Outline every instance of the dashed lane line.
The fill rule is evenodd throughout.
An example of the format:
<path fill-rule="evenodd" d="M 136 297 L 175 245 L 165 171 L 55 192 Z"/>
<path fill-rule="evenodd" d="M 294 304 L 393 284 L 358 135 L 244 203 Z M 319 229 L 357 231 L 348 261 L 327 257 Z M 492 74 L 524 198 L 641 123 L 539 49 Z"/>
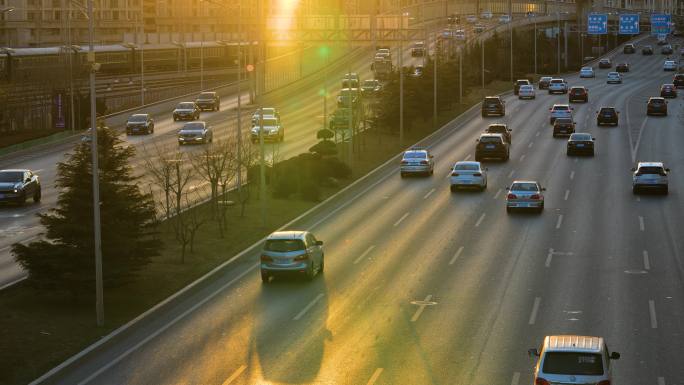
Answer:
<path fill-rule="evenodd" d="M 536 319 L 541 300 L 541 298 L 540 297 L 536 297 L 534 301 L 533 307 L 530 316 L 528 323 L 529 325 L 533 325 L 536 321 Z"/>
<path fill-rule="evenodd" d="M 482 222 L 484 219 L 486 215 L 484 212 L 479 218 L 475 225 L 475 227 L 479 227 L 479 226 Z"/>
<path fill-rule="evenodd" d="M 502 189 L 499 189 L 495 195 L 494 195 L 493 199 L 498 199 L 499 195 L 502 193 Z"/>
<path fill-rule="evenodd" d="M 556 225 L 556 229 L 560 229 L 560 228 L 562 224 L 563 218 L 563 214 L 560 214 L 558 217 Z"/>
<path fill-rule="evenodd" d="M 551 247 L 548 252 L 547 257 L 545 263 L 545 267 L 550 267 L 554 251 Z"/>
<path fill-rule="evenodd" d="M 566 190 L 564 197 L 565 198 L 563 199 L 567 201 L 570 193 L 570 190 Z"/>
<path fill-rule="evenodd" d="M 418 308 L 411 319 L 411 322 L 416 322 L 421 315 L 427 305 L 425 303 L 420 305 L 419 306 Z M 424 302 L 428 303 L 427 302 L 431 301 L 432 295 L 427 295 L 424 301 Z"/>
<path fill-rule="evenodd" d="M 377 381 L 384 369 L 382 368 L 377 368 L 369 380 L 366 385 L 372 385 Z"/>
<path fill-rule="evenodd" d="M 353 264 L 357 264 L 363 259 L 376 247 L 375 245 L 371 245 L 353 262 Z"/>
<path fill-rule="evenodd" d="M 242 365 L 234 372 L 233 373 L 229 378 L 224 381 L 222 385 L 229 385 L 241 375 L 247 367 L 248 366 Z"/>
<path fill-rule="evenodd" d="M 424 195 L 423 199 L 427 199 L 431 194 L 435 192 L 435 188 L 432 188 L 429 192 Z"/>
<path fill-rule="evenodd" d="M 518 385 L 519 383 L 520 377 L 520 373 L 518 372 L 514 372 L 513 377 L 511 383 L 511 385 Z"/>
<path fill-rule="evenodd" d="M 573 180 L 575 175 L 575 171 L 571 171 L 570 175 L 570 179 Z"/>
<path fill-rule="evenodd" d="M 409 212 L 408 212 L 404 214 L 400 219 L 395 222 L 393 226 L 396 227 L 407 217 L 409 216 Z"/>
<path fill-rule="evenodd" d="M 514 175 L 515 171 L 516 170 L 510 170 L 512 171 L 508 174 L 508 178 L 510 178 Z"/>
<path fill-rule="evenodd" d="M 649 300 L 649 310 L 650 316 L 651 328 L 656 329 L 658 325 L 657 326 L 657 321 L 655 305 L 654 300 Z"/>
<path fill-rule="evenodd" d="M 302 318 L 312 307 L 316 305 L 316 303 L 321 300 L 320 299 L 324 297 L 324 293 L 319 293 L 312 301 L 293 318 L 294 322 Z"/>
<path fill-rule="evenodd" d="M 533 140 L 532 142 L 531 142 L 528 144 L 528 148 L 531 148 L 534 144 Z"/>
<path fill-rule="evenodd" d="M 455 262 L 460 256 L 464 249 L 464 248 L 462 245 L 457 251 L 450 261 L 449 264 L 450 265 L 454 264 Z"/>
<path fill-rule="evenodd" d="M 645 270 L 650 270 L 650 264 L 649 255 L 647 250 L 643 250 L 643 261 Z"/>
<path fill-rule="evenodd" d="M 643 216 L 639 216 L 639 227 L 641 232 L 645 231 L 645 227 L 644 220 Z"/>

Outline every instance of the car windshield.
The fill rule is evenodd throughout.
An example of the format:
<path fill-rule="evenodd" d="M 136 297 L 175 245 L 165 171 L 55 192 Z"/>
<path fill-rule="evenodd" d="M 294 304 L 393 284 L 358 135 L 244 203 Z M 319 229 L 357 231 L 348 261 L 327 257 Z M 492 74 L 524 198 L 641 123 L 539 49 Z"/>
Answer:
<path fill-rule="evenodd" d="M 586 90 L 582 87 L 573 87 L 572 89 L 571 87 L 571 92 L 580 93 L 584 92 Z"/>
<path fill-rule="evenodd" d="M 302 240 L 296 239 L 272 239 L 265 242 L 264 250 L 268 251 L 277 252 L 290 252 L 302 250 L 306 249 Z"/>
<path fill-rule="evenodd" d="M 531 85 L 522 85 L 520 88 L 520 90 L 528 91 L 533 89 Z"/>
<path fill-rule="evenodd" d="M 404 154 L 404 158 L 407 159 L 423 159 L 427 158 L 427 154 L 424 152 L 407 152 Z"/>
<path fill-rule="evenodd" d="M 501 138 L 497 136 L 482 136 L 479 141 L 482 143 L 501 143 Z"/>
<path fill-rule="evenodd" d="M 601 108 L 600 113 L 605 114 L 612 114 L 614 112 L 614 108 Z"/>
<path fill-rule="evenodd" d="M 637 174 L 637 175 L 652 174 L 661 175 L 665 175 L 663 168 L 655 166 L 643 166 L 638 169 Z"/>
<path fill-rule="evenodd" d="M 500 104 L 500 100 L 497 98 L 485 98 L 484 103 L 484 104 L 491 105 L 496 105 Z"/>
<path fill-rule="evenodd" d="M 569 107 L 567 106 L 554 106 L 553 109 L 555 111 L 565 111 L 569 110 Z"/>
<path fill-rule="evenodd" d="M 527 80 L 518 80 L 517 83 L 519 85 L 524 85 L 529 84 L 529 81 Z"/>
<path fill-rule="evenodd" d="M 471 171 L 479 171 L 479 166 L 475 164 L 457 164 L 454 166 L 454 170 Z"/>
<path fill-rule="evenodd" d="M 565 82 L 561 79 L 553 79 L 552 78 L 551 83 L 556 84 L 564 83 Z"/>
<path fill-rule="evenodd" d="M 366 80 L 363 85 L 364 87 L 373 88 L 377 85 L 377 81 L 373 80 Z"/>
<path fill-rule="evenodd" d="M 193 122 L 195 123 L 187 123 L 183 126 L 183 130 L 186 131 L 200 131 L 204 129 L 204 124 L 197 122 Z"/>
<path fill-rule="evenodd" d="M 545 356 L 542 370 L 545 373 L 552 374 L 575 375 L 603 375 L 603 366 L 602 359 L 600 354 L 592 353 L 564 352 L 548 352 Z"/>
<path fill-rule="evenodd" d="M 607 75 L 610 77 L 618 77 L 619 75 L 619 73 L 615 72 L 611 72 Z"/>
<path fill-rule="evenodd" d="M 189 103 L 181 103 L 176 107 L 179 109 L 193 109 L 195 104 L 187 102 Z"/>
<path fill-rule="evenodd" d="M 536 183 L 530 182 L 520 182 L 518 183 L 513 183 L 510 189 L 510 190 L 515 191 L 521 191 L 534 192 L 539 191 L 538 186 Z"/>
<path fill-rule="evenodd" d="M 591 136 L 588 134 L 572 134 L 570 138 L 570 140 L 579 141 L 589 141 L 591 140 Z"/>
<path fill-rule="evenodd" d="M 664 102 L 664 100 L 662 99 L 650 99 L 650 101 L 648 101 L 652 104 L 663 104 Z"/>
<path fill-rule="evenodd" d="M 498 133 L 503 133 L 507 132 L 507 127 L 504 125 L 490 125 L 486 130 L 487 132 Z"/>
<path fill-rule="evenodd" d="M 568 118 L 557 118 L 554 123 L 561 124 L 572 124 L 572 120 Z"/>
<path fill-rule="evenodd" d="M 590 67 L 584 67 L 583 66 L 582 71 L 590 71 L 593 69 Z"/>
<path fill-rule="evenodd" d="M 267 117 L 269 118 L 265 118 L 261 119 L 262 125 L 265 127 L 273 126 L 277 126 L 278 124 L 278 123 L 277 119 L 272 117 Z"/>
<path fill-rule="evenodd" d="M 4 172 L 0 172 L 0 183 L 12 183 L 21 182 L 23 178 L 23 172 L 6 171 Z"/>
<path fill-rule="evenodd" d="M 198 98 L 199 99 L 212 99 L 214 96 L 214 94 L 212 93 L 201 93 Z"/>
<path fill-rule="evenodd" d="M 133 115 L 129 117 L 128 121 L 131 122 L 146 122 L 147 118 L 147 116 L 145 115 Z"/>
<path fill-rule="evenodd" d="M 356 93 L 356 89 L 351 89 L 351 90 L 347 88 L 348 89 L 342 89 L 340 92 L 340 96 L 344 97 L 348 97 L 351 93 L 351 95 L 355 95 Z"/>

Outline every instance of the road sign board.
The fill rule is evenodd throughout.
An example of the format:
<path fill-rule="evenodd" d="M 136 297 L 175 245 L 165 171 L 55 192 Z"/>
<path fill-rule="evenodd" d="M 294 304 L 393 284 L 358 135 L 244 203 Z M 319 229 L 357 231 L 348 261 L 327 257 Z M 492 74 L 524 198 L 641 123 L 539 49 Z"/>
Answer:
<path fill-rule="evenodd" d="M 667 14 L 651 14 L 651 35 L 666 34 L 671 31 L 671 15 Z"/>
<path fill-rule="evenodd" d="M 588 34 L 607 34 L 607 14 L 588 14 Z"/>
<path fill-rule="evenodd" d="M 639 20 L 639 14 L 621 14 L 619 17 L 619 34 L 624 34 L 631 35 L 640 33 Z"/>

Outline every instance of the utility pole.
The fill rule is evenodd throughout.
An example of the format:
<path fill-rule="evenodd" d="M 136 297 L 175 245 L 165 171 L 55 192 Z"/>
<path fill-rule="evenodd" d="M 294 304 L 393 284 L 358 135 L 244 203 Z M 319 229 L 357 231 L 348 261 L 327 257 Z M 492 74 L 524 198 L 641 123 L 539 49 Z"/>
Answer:
<path fill-rule="evenodd" d="M 143 12 L 143 8 L 142 5 L 143 3 L 141 0 L 140 5 L 140 24 L 141 36 L 142 40 L 140 43 L 140 51 L 141 73 L 141 106 L 145 106 L 145 91 L 144 68 L 144 46 L 145 42 L 144 35 Z"/>
<path fill-rule="evenodd" d="M 90 98 L 91 142 L 92 168 L 93 198 L 94 241 L 95 267 L 96 293 L 96 308 L 97 326 L 101 327 L 104 326 L 103 285 L 101 238 L 100 207 L 99 186 L 98 144 L 97 137 L 98 124 L 96 118 L 95 74 L 98 66 L 95 62 L 94 41 L 94 29 L 93 0 L 88 0 L 87 4 L 89 39 L 89 51 L 87 57 L 89 65 Z"/>
<path fill-rule="evenodd" d="M 403 120 L 404 116 L 403 111 L 403 85 L 404 81 L 403 60 L 403 26 L 405 14 L 402 9 L 400 20 L 399 52 L 398 59 L 399 63 L 400 89 L 400 100 L 399 133 L 399 146 L 403 148 L 404 136 L 404 129 Z"/>
<path fill-rule="evenodd" d="M 514 66 L 513 61 L 513 31 L 512 22 L 513 24 L 512 15 L 512 0 L 508 0 L 509 20 L 509 25 L 510 47 L 510 81 L 512 82 L 514 81 L 513 66 Z"/>
<path fill-rule="evenodd" d="M 348 74 L 345 78 L 347 78 L 347 82 L 349 113 L 348 125 L 349 129 L 349 144 L 348 148 L 349 166 L 351 169 L 353 161 L 354 130 L 353 120 L 353 113 L 354 113 L 352 101 L 353 96 L 352 91 L 352 72 L 351 61 L 349 61 Z M 351 44 L 351 36 L 352 32 L 349 17 L 347 17 L 348 47 L 350 56 L 352 51 Z"/>
<path fill-rule="evenodd" d="M 260 107 L 259 112 L 259 134 L 260 156 L 260 206 L 261 210 L 262 224 L 265 228 L 267 226 L 266 205 L 266 195 L 265 162 L 265 147 L 263 133 L 263 107 Z"/>
<path fill-rule="evenodd" d="M 242 55 L 242 44 L 243 40 L 242 35 L 242 16 L 241 12 L 242 8 L 242 1 L 238 0 L 238 30 L 237 65 L 238 69 L 237 74 L 238 78 L 237 79 L 237 157 L 238 161 L 236 178 L 238 193 L 242 192 L 242 160 L 242 134 L 241 111 L 241 86 L 243 66 Z"/>
<path fill-rule="evenodd" d="M 434 57 L 434 61 L 433 65 L 434 69 L 433 88 L 433 128 L 436 128 L 437 124 L 437 84 L 438 56 L 435 51 Z M 424 52 L 424 56 L 427 56 L 429 44 L 425 44 Z M 436 33 L 434 39 L 436 42 Z"/>
<path fill-rule="evenodd" d="M 459 99 L 459 103 L 462 103 L 463 93 L 463 76 L 462 66 L 463 58 L 462 47 L 459 47 Z"/>
<path fill-rule="evenodd" d="M 557 1 L 557 6 L 556 4 L 557 10 L 557 72 L 559 76 L 561 72 L 560 65 L 560 5 Z"/>
<path fill-rule="evenodd" d="M 537 63 L 538 62 L 537 57 L 537 23 L 536 19 L 537 17 L 535 13 L 534 18 L 534 71 L 535 75 L 538 74 L 538 70 Z"/>
<path fill-rule="evenodd" d="M 481 38 L 480 40 L 481 48 L 481 86 L 483 90 L 485 87 L 485 67 L 484 63 L 485 53 L 484 47 L 485 43 L 485 40 Z"/>

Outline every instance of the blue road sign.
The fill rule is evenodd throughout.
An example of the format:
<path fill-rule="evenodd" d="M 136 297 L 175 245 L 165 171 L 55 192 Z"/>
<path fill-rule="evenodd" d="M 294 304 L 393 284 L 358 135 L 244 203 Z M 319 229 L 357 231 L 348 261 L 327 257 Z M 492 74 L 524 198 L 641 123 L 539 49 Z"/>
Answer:
<path fill-rule="evenodd" d="M 639 14 L 621 14 L 619 17 L 619 34 L 624 34 L 629 35 L 640 34 L 639 19 Z"/>
<path fill-rule="evenodd" d="M 588 34 L 607 34 L 607 14 L 588 14 Z"/>
<path fill-rule="evenodd" d="M 651 14 L 651 35 L 666 34 L 671 31 L 671 15 L 667 14 Z"/>

